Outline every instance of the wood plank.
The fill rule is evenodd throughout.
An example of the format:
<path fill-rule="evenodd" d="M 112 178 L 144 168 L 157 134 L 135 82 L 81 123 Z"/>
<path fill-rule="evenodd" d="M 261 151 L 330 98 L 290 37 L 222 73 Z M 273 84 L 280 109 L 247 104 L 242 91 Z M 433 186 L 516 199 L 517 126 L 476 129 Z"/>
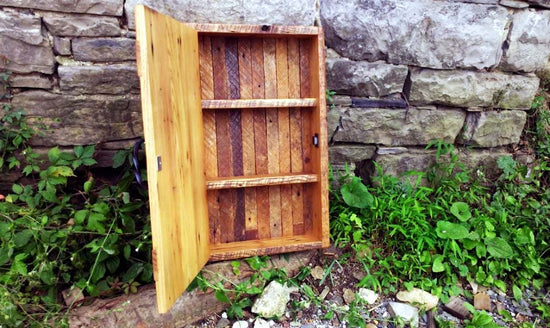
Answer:
<path fill-rule="evenodd" d="M 243 149 L 242 142 L 241 109 L 230 109 L 229 114 L 230 140 L 232 147 L 232 155 L 233 175 L 239 176 L 243 175 Z M 238 39 L 234 38 L 226 38 L 225 42 L 225 58 L 228 77 L 227 78 L 229 87 L 229 99 L 240 99 L 239 55 L 238 54 Z M 235 201 L 235 210 L 233 224 L 233 236 L 235 241 L 245 240 L 245 198 L 244 189 L 238 189 L 233 191 L 233 198 Z"/>
<path fill-rule="evenodd" d="M 302 110 L 299 108 L 291 108 L 289 117 L 290 123 L 290 156 L 291 172 L 295 173 L 299 173 L 303 171 L 302 131 Z M 288 60 L 289 82 L 289 97 L 300 97 L 300 62 L 299 41 L 295 38 L 289 38 L 288 43 Z M 304 185 L 291 185 L 291 191 L 292 195 L 291 198 L 293 218 L 293 235 L 300 235 L 304 233 L 304 226 L 303 195 Z"/>
<path fill-rule="evenodd" d="M 154 272 L 156 284 L 158 312 L 166 313 L 204 265 L 209 258 L 207 207 L 203 165 L 194 165 L 204 161 L 203 131 L 202 112 L 200 108 L 200 99 L 201 91 L 198 52 L 198 37 L 197 32 L 171 18 L 159 14 L 141 5 L 137 5 L 135 10 L 136 20 L 137 54 L 140 79 L 144 134 L 147 145 L 148 182 L 153 244 Z M 157 166 L 159 157 L 162 161 L 162 169 Z"/>
<path fill-rule="evenodd" d="M 315 174 L 288 174 L 286 175 L 261 175 L 249 176 L 231 177 L 227 178 L 221 177 L 208 178 L 206 185 L 208 190 L 221 189 L 264 186 L 309 183 L 318 181 L 318 176 Z"/>
<path fill-rule="evenodd" d="M 254 142 L 256 154 L 256 174 L 268 174 L 268 168 L 267 132 L 266 113 L 266 109 L 261 109 L 253 111 L 254 127 Z M 263 42 L 262 39 L 255 38 L 251 40 L 251 50 L 252 62 L 253 98 L 258 99 L 265 98 L 265 91 Z M 258 220 L 258 225 L 257 238 L 262 239 L 270 238 L 270 214 L 269 191 L 267 187 L 256 188 L 256 199 Z"/>
<path fill-rule="evenodd" d="M 313 134 L 311 120 L 313 109 L 301 109 L 302 122 L 302 154 L 303 172 L 314 172 L 313 169 L 311 155 L 312 149 L 312 138 Z M 311 70 L 310 67 L 311 41 L 310 39 L 299 39 L 300 65 L 300 96 L 303 97 L 307 95 L 308 97 L 312 96 L 310 85 Z M 297 231 L 302 230 L 306 233 L 308 233 L 313 229 L 312 198 L 314 197 L 313 190 L 314 189 L 305 187 L 301 193 L 303 201 L 303 223 L 297 221 Z"/>
<path fill-rule="evenodd" d="M 216 119 L 218 171 L 218 176 L 227 177 L 233 176 L 233 165 L 232 161 L 233 155 L 233 150 L 231 142 L 230 121 L 230 111 L 216 111 L 215 115 Z M 226 65 L 226 59 L 225 38 L 217 37 L 212 37 L 212 56 L 214 83 L 214 93 L 215 99 L 228 99 L 230 95 L 230 88 L 228 78 L 228 71 Z M 224 190 L 219 192 L 218 198 L 219 202 L 219 227 L 221 242 L 229 242 L 234 241 L 234 224 L 236 209 L 236 196 L 234 190 Z"/>
<path fill-rule="evenodd" d="M 276 47 L 276 42 L 274 38 L 263 38 L 264 56 L 265 98 L 277 98 L 277 82 Z M 278 111 L 267 110 L 266 113 L 267 135 L 268 163 L 268 171 L 271 175 L 280 173 L 279 166 Z M 269 186 L 269 193 L 270 217 L 270 237 L 278 237 L 282 235 L 281 218 L 281 198 L 279 186 Z"/>
<path fill-rule="evenodd" d="M 292 35 L 300 36 L 309 35 L 317 35 L 319 32 L 319 28 L 312 26 L 292 26 L 270 25 L 255 25 L 233 24 L 218 24 L 196 23 L 185 23 L 190 27 L 198 31 L 199 32 L 217 35 L 230 34 L 233 36 L 240 34 L 244 34 L 247 36 L 263 36 Z"/>
<path fill-rule="evenodd" d="M 325 68 L 324 53 L 325 49 L 323 32 L 321 32 L 317 37 L 312 39 L 312 43 L 310 55 L 310 82 L 311 92 L 313 96 L 317 97 L 319 101 L 312 116 L 311 124 L 316 128 L 319 136 L 319 146 L 312 149 L 311 159 L 313 171 L 320 173 L 320 179 L 318 183 L 313 184 L 311 188 L 314 195 L 312 199 L 312 212 L 313 218 L 312 228 L 314 233 L 322 239 L 323 248 L 330 246 L 329 233 L 328 185 L 328 151 L 327 130 L 325 93 L 326 89 L 325 80 Z"/>
<path fill-rule="evenodd" d="M 252 110 L 248 108 L 243 108 L 241 113 L 242 133 L 243 163 L 243 174 L 248 176 L 256 174 L 256 162 L 254 140 L 254 115 Z M 238 56 L 239 66 L 240 92 L 241 98 L 249 99 L 253 97 L 253 89 L 251 41 L 249 38 L 243 38 L 238 40 Z M 244 190 L 245 204 L 245 237 L 247 240 L 258 239 L 257 207 L 256 200 L 256 190 L 252 188 L 247 188 Z"/>
<path fill-rule="evenodd" d="M 202 109 L 212 109 L 235 108 L 268 108 L 291 107 L 310 107 L 315 106 L 317 102 L 316 98 L 311 98 L 299 99 L 249 99 L 227 100 L 202 100 Z"/>
<path fill-rule="evenodd" d="M 289 108 L 278 108 L 278 126 L 279 148 L 279 172 L 285 174 L 290 172 L 290 138 L 289 115 Z M 289 83 L 288 60 L 288 44 L 286 38 L 277 38 L 276 43 L 277 84 L 277 95 L 280 99 L 289 97 Z M 293 228 L 292 197 L 291 186 L 287 185 L 280 186 L 281 202 L 281 224 L 282 236 L 289 236 L 293 234 Z"/>
<path fill-rule="evenodd" d="M 316 236 L 302 235 L 304 236 L 294 236 L 264 239 L 223 244 L 212 245 L 211 252 L 210 261 L 218 261 L 255 256 L 259 256 L 269 254 L 274 254 L 300 251 L 310 249 L 320 248 L 322 244 Z"/>
<path fill-rule="evenodd" d="M 215 111 L 205 111 L 203 114 L 204 136 L 204 146 L 205 158 L 204 165 L 205 175 L 209 177 L 214 177 L 218 176 L 217 158 L 217 149 L 216 126 Z M 208 36 L 201 36 L 199 39 L 199 49 L 201 88 L 201 93 L 202 99 L 214 99 L 214 84 L 213 79 L 212 56 L 211 38 Z M 210 243 L 220 243 L 219 210 L 218 191 L 212 190 L 207 193 L 208 211 L 210 231 Z"/>

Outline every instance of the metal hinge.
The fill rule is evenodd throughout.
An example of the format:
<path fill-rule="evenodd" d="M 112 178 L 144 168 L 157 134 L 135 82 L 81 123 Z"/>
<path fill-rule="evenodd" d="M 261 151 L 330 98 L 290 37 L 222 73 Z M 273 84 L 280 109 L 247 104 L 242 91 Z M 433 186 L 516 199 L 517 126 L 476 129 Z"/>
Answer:
<path fill-rule="evenodd" d="M 317 133 L 313 136 L 312 140 L 313 138 L 313 144 L 315 147 L 319 147 L 319 137 Z"/>

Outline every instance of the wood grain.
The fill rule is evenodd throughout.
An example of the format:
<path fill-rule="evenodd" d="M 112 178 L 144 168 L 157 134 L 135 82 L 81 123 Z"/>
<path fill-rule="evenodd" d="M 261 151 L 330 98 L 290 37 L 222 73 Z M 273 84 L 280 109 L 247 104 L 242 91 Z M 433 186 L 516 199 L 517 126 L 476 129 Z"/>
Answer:
<path fill-rule="evenodd" d="M 266 109 L 258 109 L 253 112 L 254 128 L 254 142 L 256 154 L 255 163 L 256 161 L 256 174 L 268 174 L 267 128 L 266 117 Z M 252 64 L 253 98 L 257 99 L 261 99 L 265 98 L 265 84 L 263 42 L 262 39 L 256 38 L 251 39 L 251 50 Z M 258 187 L 256 191 L 257 214 L 258 228 L 257 235 L 259 239 L 265 239 L 270 237 L 270 211 L 269 192 L 268 187 Z"/>
<path fill-rule="evenodd" d="M 233 147 L 231 142 L 230 123 L 230 112 L 223 110 L 217 110 L 215 114 L 216 119 L 218 171 L 218 175 L 222 177 L 228 177 L 233 176 Z M 230 95 L 230 90 L 228 78 L 228 71 L 226 65 L 226 59 L 225 38 L 219 37 L 212 37 L 212 58 L 214 82 L 214 95 L 216 99 L 228 99 Z M 218 221 L 221 238 L 220 242 L 225 243 L 234 241 L 234 224 L 237 200 L 234 190 L 221 190 L 218 195 L 219 203 L 219 219 Z"/>
<path fill-rule="evenodd" d="M 303 171 L 302 130 L 302 108 L 290 108 L 289 120 L 290 130 L 290 169 L 292 173 L 299 173 Z M 289 82 L 289 97 L 294 98 L 299 98 L 301 93 L 300 88 L 300 58 L 299 41 L 293 37 L 288 40 L 288 60 Z M 303 194 L 304 186 L 300 185 L 291 185 L 291 192 L 292 194 L 291 199 L 293 218 L 293 235 L 300 235 L 305 233 L 304 227 Z"/>
<path fill-rule="evenodd" d="M 279 148 L 279 170 L 280 174 L 286 174 L 290 173 L 290 138 L 289 115 L 289 108 L 283 107 L 278 109 L 278 126 Z M 289 98 L 289 83 L 288 60 L 288 44 L 286 38 L 276 38 L 276 45 L 277 82 L 277 96 L 280 98 Z M 291 186 L 287 185 L 282 185 L 280 189 L 281 207 L 281 224 L 282 236 L 291 236 L 293 232 L 292 193 L 291 192 Z"/>
<path fill-rule="evenodd" d="M 278 36 L 282 34 L 285 35 L 297 35 L 301 36 L 306 35 L 317 35 L 319 32 L 319 28 L 311 26 L 292 26 L 270 25 L 248 25 L 216 24 L 194 23 L 187 23 L 188 26 L 200 32 L 205 32 L 210 34 L 219 35 L 229 34 L 233 36 L 240 34 L 244 34 L 247 36 Z"/>
<path fill-rule="evenodd" d="M 266 108 L 291 107 L 311 107 L 316 105 L 317 100 L 314 98 L 307 98 L 303 99 L 250 99 L 228 100 L 202 100 L 202 109 L 240 108 L 259 108 L 257 109 Z"/>
<path fill-rule="evenodd" d="M 136 23 L 136 33 L 138 53 L 144 134 L 147 145 L 148 182 L 151 219 L 151 227 L 155 260 L 154 271 L 157 295 L 157 308 L 160 313 L 166 313 L 175 301 L 205 264 L 210 254 L 208 220 L 208 210 L 203 166 L 195 164 L 204 162 L 203 125 L 200 98 L 201 92 L 200 83 L 198 33 L 175 20 L 157 13 L 141 5 L 135 7 Z M 160 156 L 162 163 L 162 169 L 157 169 L 157 161 Z"/>
<path fill-rule="evenodd" d="M 265 98 L 277 98 L 277 74 L 276 51 L 276 40 L 273 38 L 263 38 L 264 54 Z M 270 109 L 266 111 L 267 136 L 268 162 L 268 171 L 271 175 L 280 173 L 279 166 L 278 111 L 274 109 Z M 282 236 L 281 217 L 281 195 L 279 186 L 270 186 L 269 191 L 270 219 L 270 238 Z"/>
<path fill-rule="evenodd" d="M 204 147 L 205 157 L 204 168 L 206 177 L 218 177 L 217 156 L 217 149 L 216 126 L 215 111 L 203 111 L 204 139 Z M 201 93 L 202 99 L 214 99 L 214 84 L 213 79 L 212 56 L 211 38 L 208 36 L 199 36 L 199 43 L 200 74 L 201 82 Z M 215 189 L 207 193 L 207 198 L 209 218 L 210 238 L 210 243 L 219 243 L 221 239 L 220 233 L 219 216 L 219 204 L 218 193 Z"/>
<path fill-rule="evenodd" d="M 242 126 L 243 169 L 243 174 L 247 176 L 256 175 L 256 163 L 254 139 L 254 115 L 252 109 L 248 108 L 243 108 L 241 112 Z M 239 39 L 238 44 L 239 77 L 240 79 L 240 92 L 241 98 L 248 99 L 253 98 L 252 55 L 250 38 Z M 247 188 L 244 190 L 245 204 L 245 236 L 246 240 L 258 239 L 257 205 L 256 202 L 256 190 L 252 188 Z"/>
<path fill-rule="evenodd" d="M 298 184 L 316 182 L 318 181 L 318 175 L 314 174 L 289 174 L 287 175 L 261 175 L 238 177 L 234 177 L 226 178 L 220 177 L 208 179 L 206 185 L 208 190 L 234 188 L 268 186 L 275 185 Z"/>

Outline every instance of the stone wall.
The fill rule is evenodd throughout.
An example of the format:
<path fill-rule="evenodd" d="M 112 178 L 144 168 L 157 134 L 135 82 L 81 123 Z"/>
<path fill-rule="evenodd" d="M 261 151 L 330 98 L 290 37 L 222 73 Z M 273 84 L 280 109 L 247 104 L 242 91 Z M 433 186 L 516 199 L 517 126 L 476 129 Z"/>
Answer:
<path fill-rule="evenodd" d="M 347 162 L 363 166 L 376 159 L 390 174 L 425 167 L 432 157 L 432 152 L 424 150 L 425 145 L 436 138 L 474 148 L 463 156 L 473 165 L 492 161 L 518 142 L 526 120 L 526 114 L 540 82 L 535 73 L 549 69 L 550 41 L 550 0 L 449 0 L 445 1 L 425 0 L 251 0 L 205 1 L 187 0 L 82 0 L 74 1 L 52 0 L 0 0 L 0 54 L 8 60 L 0 64 L 11 71 L 12 103 L 26 110 L 33 119 L 40 117 L 52 128 L 49 134 L 32 142 L 38 147 L 64 146 L 97 143 L 106 151 L 127 147 L 135 137 L 142 134 L 139 97 L 139 83 L 136 71 L 133 8 L 136 3 L 146 3 L 155 9 L 184 21 L 198 22 L 300 25 L 322 24 L 326 32 L 328 88 L 336 92 L 333 105 L 328 112 L 331 162 L 337 167 Z"/>

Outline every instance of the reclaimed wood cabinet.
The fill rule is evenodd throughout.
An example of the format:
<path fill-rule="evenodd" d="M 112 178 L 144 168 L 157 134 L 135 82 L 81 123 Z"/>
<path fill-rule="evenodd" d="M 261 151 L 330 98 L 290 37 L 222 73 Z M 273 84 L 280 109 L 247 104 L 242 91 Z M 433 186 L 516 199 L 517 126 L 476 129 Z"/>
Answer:
<path fill-rule="evenodd" d="M 324 69 L 324 43 L 321 28 L 311 27 L 185 24 L 158 13 L 139 4 L 136 8 L 137 56 L 141 87 L 143 120 L 146 151 L 153 245 L 153 262 L 159 313 L 167 311 L 208 260 L 212 261 L 325 247 L 329 245 L 326 119 Z"/>

